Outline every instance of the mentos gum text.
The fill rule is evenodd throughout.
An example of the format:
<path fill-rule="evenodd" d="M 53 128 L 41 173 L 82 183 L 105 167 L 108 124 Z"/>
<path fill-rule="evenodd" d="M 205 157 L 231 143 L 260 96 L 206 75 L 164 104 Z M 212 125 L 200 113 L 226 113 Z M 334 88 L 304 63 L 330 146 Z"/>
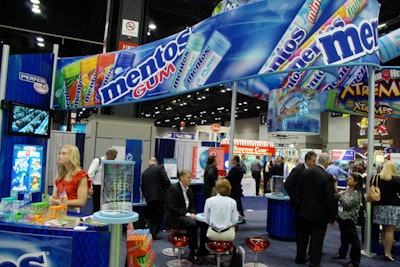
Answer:
<path fill-rule="evenodd" d="M 95 104 L 100 104 L 100 99 L 98 94 L 98 90 L 101 86 L 105 85 L 110 81 L 114 67 L 115 55 L 114 51 L 110 53 L 102 54 L 98 55 L 98 59 L 96 73 L 96 80 L 94 90 L 94 100 Z"/>
<path fill-rule="evenodd" d="M 73 63 L 64 67 L 63 70 L 66 87 L 68 91 L 68 94 L 71 105 L 71 108 L 76 108 L 81 105 L 82 102 L 81 97 L 81 84 L 80 73 L 81 75 L 80 68 L 80 61 Z"/>
<path fill-rule="evenodd" d="M 191 89 L 199 87 L 205 84 L 209 77 L 213 72 L 231 46 L 231 44 L 219 31 L 214 31 L 209 40 L 206 44 L 184 81 L 186 87 Z"/>
<path fill-rule="evenodd" d="M 297 14 L 285 32 L 280 40 L 271 53 L 271 54 L 259 72 L 260 73 L 264 73 L 273 72 L 277 70 L 280 66 L 286 60 L 298 49 L 312 29 L 318 19 L 325 9 L 329 0 L 306 0 Z"/>
<path fill-rule="evenodd" d="M 189 38 L 185 48 L 182 55 L 176 71 L 174 77 L 171 87 L 171 92 L 180 92 L 186 90 L 185 85 L 183 80 L 191 68 L 194 64 L 200 53 L 203 47 L 205 41 L 203 37 L 195 34 L 191 34 Z"/>
<path fill-rule="evenodd" d="M 96 72 L 95 72 L 97 64 L 97 55 L 92 57 L 81 60 L 81 68 L 82 90 L 82 94 L 81 96 L 83 101 L 83 105 L 86 106 L 94 106 L 94 90 L 96 78 Z"/>

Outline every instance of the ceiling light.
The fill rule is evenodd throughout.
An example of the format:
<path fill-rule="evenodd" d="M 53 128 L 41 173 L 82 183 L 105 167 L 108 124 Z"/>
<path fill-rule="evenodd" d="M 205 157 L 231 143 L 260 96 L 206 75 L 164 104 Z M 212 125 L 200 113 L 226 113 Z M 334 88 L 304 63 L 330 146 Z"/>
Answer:
<path fill-rule="evenodd" d="M 225 89 L 221 89 L 221 92 L 224 93 L 227 91 Z"/>
<path fill-rule="evenodd" d="M 38 0 L 31 0 L 29 1 L 33 4 L 39 5 L 40 3 L 40 1 Z"/>
<path fill-rule="evenodd" d="M 37 42 L 37 45 L 40 47 L 44 47 L 45 45 L 45 44 L 41 42 Z"/>
<path fill-rule="evenodd" d="M 151 30 L 155 30 L 157 27 L 154 23 L 150 23 L 148 26 L 149 29 Z"/>
<path fill-rule="evenodd" d="M 37 36 L 36 39 L 36 41 L 40 42 L 44 42 L 44 38 L 39 36 Z"/>
<path fill-rule="evenodd" d="M 41 12 L 40 8 L 38 7 L 40 6 L 33 5 L 31 9 L 32 12 L 36 14 L 40 14 Z"/>

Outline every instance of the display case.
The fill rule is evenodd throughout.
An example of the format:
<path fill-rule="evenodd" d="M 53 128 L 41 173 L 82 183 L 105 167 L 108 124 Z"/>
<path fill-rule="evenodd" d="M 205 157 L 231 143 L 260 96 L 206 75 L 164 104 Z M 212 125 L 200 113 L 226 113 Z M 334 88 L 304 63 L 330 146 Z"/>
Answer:
<path fill-rule="evenodd" d="M 103 160 L 103 172 L 102 187 L 101 202 L 102 204 L 100 214 L 101 216 L 110 217 L 115 217 L 126 216 L 132 213 L 133 192 L 134 174 L 134 166 L 135 162 L 131 161 L 125 161 Z"/>

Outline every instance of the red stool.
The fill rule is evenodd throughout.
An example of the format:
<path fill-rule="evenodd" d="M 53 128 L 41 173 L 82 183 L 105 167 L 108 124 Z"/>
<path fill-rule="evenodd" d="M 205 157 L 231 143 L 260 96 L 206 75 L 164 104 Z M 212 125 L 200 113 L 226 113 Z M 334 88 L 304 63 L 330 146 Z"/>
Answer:
<path fill-rule="evenodd" d="M 176 231 L 171 233 L 168 237 L 168 241 L 178 250 L 177 254 L 178 258 L 167 262 L 167 266 L 172 267 L 178 267 L 192 266 L 191 262 L 185 259 L 181 259 L 182 251 L 181 253 L 182 248 L 188 245 L 189 239 L 186 233 L 182 233 L 178 231 Z"/>
<path fill-rule="evenodd" d="M 252 266 L 257 267 L 267 267 L 267 265 L 263 264 L 259 264 L 257 258 L 258 254 L 268 248 L 270 244 L 269 240 L 262 237 L 257 236 L 254 236 L 246 238 L 245 243 L 248 248 L 253 251 L 255 255 L 254 258 L 254 262 L 252 263 L 246 263 L 245 266 L 248 267 Z"/>
<path fill-rule="evenodd" d="M 230 241 L 209 241 L 207 244 L 210 249 L 216 253 L 217 267 L 220 267 L 221 265 L 221 254 L 226 252 L 232 249 L 233 247 L 233 243 Z"/>
<path fill-rule="evenodd" d="M 185 252 L 182 247 L 179 251 L 175 246 L 174 246 L 170 248 L 166 248 L 162 250 L 162 254 L 167 255 L 165 256 L 170 256 L 174 257 L 178 256 L 178 254 L 179 252 L 182 256 Z M 181 230 L 176 228 L 172 228 L 167 230 L 172 233 L 180 232 Z"/>

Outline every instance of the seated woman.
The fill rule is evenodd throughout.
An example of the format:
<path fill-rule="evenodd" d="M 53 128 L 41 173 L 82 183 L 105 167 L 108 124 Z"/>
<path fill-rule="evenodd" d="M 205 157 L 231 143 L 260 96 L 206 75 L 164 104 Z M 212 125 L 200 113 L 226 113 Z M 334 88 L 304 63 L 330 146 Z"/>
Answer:
<path fill-rule="evenodd" d="M 230 182 L 226 179 L 220 179 L 216 184 L 216 189 L 217 195 L 206 200 L 204 210 L 204 217 L 205 221 L 209 226 L 207 232 L 207 236 L 210 240 L 227 241 L 232 241 L 235 237 L 235 226 L 238 220 L 238 213 L 236 203 L 236 201 L 230 197 L 229 197 L 231 189 Z"/>

